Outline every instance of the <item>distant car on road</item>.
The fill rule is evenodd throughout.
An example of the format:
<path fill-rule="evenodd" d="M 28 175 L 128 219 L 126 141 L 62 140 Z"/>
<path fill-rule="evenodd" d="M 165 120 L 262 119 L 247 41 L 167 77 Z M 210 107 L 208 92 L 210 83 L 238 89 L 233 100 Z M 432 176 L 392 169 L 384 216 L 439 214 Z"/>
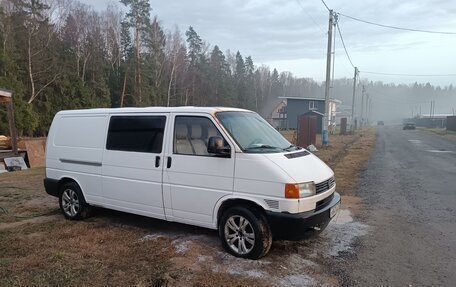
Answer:
<path fill-rule="evenodd" d="M 384 121 L 378 121 L 377 124 L 379 126 L 383 126 L 384 125 Z"/>
<path fill-rule="evenodd" d="M 403 129 L 404 130 L 415 130 L 416 128 L 416 127 L 415 123 L 411 122 L 408 122 L 404 124 Z"/>

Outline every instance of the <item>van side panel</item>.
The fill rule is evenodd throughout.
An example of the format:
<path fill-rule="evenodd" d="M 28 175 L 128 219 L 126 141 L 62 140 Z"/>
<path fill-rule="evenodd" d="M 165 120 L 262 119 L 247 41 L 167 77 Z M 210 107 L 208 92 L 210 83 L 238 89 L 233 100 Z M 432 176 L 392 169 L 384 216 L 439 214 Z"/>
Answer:
<path fill-rule="evenodd" d="M 151 136 L 151 141 L 146 150 L 136 150 L 123 149 L 123 147 L 108 147 L 110 141 L 110 134 L 114 134 L 117 129 L 112 126 L 107 128 L 107 139 L 108 144 L 103 147 L 104 151 L 102 173 L 103 194 L 104 206 L 113 209 L 161 219 L 165 219 L 165 214 L 163 204 L 162 182 L 163 178 L 163 167 L 164 163 L 163 154 L 163 150 L 167 143 L 166 139 L 163 134 L 167 131 L 167 121 L 168 115 L 164 113 L 151 113 L 147 114 L 138 114 L 134 116 L 122 114 L 113 114 L 110 119 L 111 123 L 117 119 L 124 124 L 119 128 L 124 139 L 128 142 L 141 142 L 141 138 L 149 139 L 148 134 L 158 130 L 162 130 L 162 136 Z M 131 129 L 124 126 L 127 122 Z M 157 146 L 157 142 L 161 143 Z"/>
<path fill-rule="evenodd" d="M 106 115 L 76 116 L 66 115 L 61 117 L 58 123 L 56 135 L 59 135 L 54 138 L 54 145 L 62 147 L 70 147 L 86 149 L 101 149 L 104 143 L 106 124 Z"/>
<path fill-rule="evenodd" d="M 75 115 L 67 114 L 63 115 L 57 114 L 53 122 L 48 139 L 46 155 L 46 176 L 50 178 L 59 180 L 63 178 L 70 178 L 76 181 L 81 188 L 88 203 L 102 203 L 102 193 L 101 180 L 102 152 L 105 141 L 107 119 L 107 115 Z"/>
<path fill-rule="evenodd" d="M 118 151 L 107 151 L 105 153 L 105 159 L 103 169 L 103 194 L 106 207 L 127 212 L 143 215 L 161 219 L 165 219 L 162 194 L 162 165 L 155 167 L 156 156 L 162 157 L 160 154 L 134 153 L 130 153 Z"/>

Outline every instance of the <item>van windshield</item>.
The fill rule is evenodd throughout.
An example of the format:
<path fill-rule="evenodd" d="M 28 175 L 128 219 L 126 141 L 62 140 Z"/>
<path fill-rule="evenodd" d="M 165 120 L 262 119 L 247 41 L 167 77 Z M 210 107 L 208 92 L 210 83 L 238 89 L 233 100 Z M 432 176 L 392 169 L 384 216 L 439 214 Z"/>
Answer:
<path fill-rule="evenodd" d="M 290 151 L 300 149 L 289 142 L 276 130 L 258 114 L 251 112 L 219 112 L 216 116 L 225 128 L 243 151 L 247 153 L 273 153 L 285 151 Z"/>

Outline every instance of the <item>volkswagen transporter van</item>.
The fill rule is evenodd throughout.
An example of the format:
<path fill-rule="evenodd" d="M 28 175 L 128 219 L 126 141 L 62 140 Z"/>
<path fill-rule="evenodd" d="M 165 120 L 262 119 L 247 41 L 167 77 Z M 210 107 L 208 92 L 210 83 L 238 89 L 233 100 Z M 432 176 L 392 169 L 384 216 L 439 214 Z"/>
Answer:
<path fill-rule="evenodd" d="M 177 107 L 173 108 L 151 107 L 147 108 L 96 109 L 63 111 L 57 113 L 52 123 L 47 140 L 46 157 L 46 177 L 44 181 L 46 192 L 59 198 L 60 207 L 66 219 L 82 219 L 88 215 L 91 207 L 101 207 L 176 222 L 218 230 L 223 247 L 230 253 L 239 257 L 255 259 L 262 257 L 269 251 L 273 238 L 302 238 L 313 232 L 321 232 L 337 212 L 340 204 L 340 195 L 334 191 L 336 186 L 333 171 L 317 157 L 303 148 L 291 144 L 259 115 L 251 111 L 231 108 Z"/>

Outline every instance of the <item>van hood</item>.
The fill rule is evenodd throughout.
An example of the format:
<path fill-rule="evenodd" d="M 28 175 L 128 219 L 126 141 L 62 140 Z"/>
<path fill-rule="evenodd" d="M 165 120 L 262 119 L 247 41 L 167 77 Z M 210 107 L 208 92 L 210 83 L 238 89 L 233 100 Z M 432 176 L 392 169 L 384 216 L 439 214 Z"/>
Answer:
<path fill-rule="evenodd" d="M 312 181 L 316 183 L 320 183 L 335 175 L 332 169 L 316 156 L 308 151 L 302 149 L 297 151 L 288 153 L 278 153 L 262 154 L 279 167 L 298 183 L 308 182 Z"/>

